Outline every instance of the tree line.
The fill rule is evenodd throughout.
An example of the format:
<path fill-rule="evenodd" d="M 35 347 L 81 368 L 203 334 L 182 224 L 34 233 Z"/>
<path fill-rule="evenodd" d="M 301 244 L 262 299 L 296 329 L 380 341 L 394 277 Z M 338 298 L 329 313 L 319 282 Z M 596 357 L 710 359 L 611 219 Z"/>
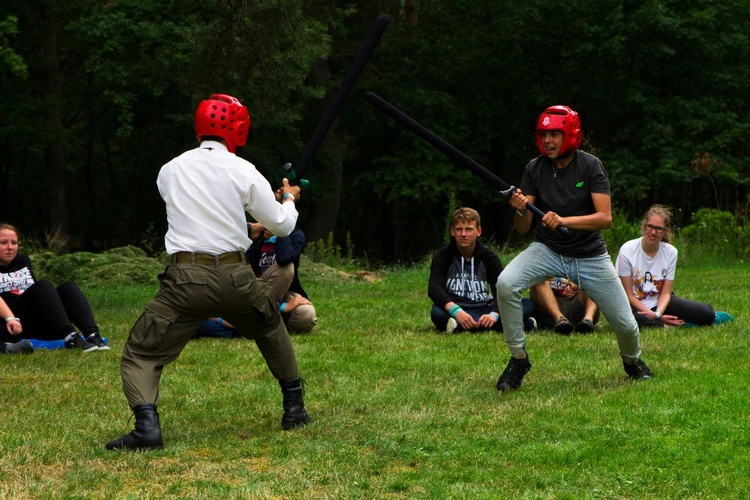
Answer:
<path fill-rule="evenodd" d="M 0 219 L 17 225 L 25 236 L 59 242 L 62 250 L 100 250 L 130 244 L 159 251 L 166 226 L 163 204 L 154 182 L 163 163 L 196 144 L 191 122 L 197 104 L 213 92 L 233 94 L 249 107 L 252 123 L 248 144 L 242 154 L 276 185 L 284 177 L 283 163 L 296 162 L 378 15 L 389 15 L 388 28 L 305 176 L 312 182 L 300 204 L 300 224 L 310 240 L 333 238 L 350 252 L 379 263 L 417 259 L 444 242 L 450 210 L 464 204 L 481 212 L 486 238 L 513 240 L 511 210 L 493 189 L 361 99 L 368 89 L 384 98 L 512 185 L 519 184 L 525 164 L 538 153 L 533 132 L 538 114 L 550 104 L 566 104 L 580 112 L 585 139 L 584 148 L 600 157 L 610 177 L 614 207 L 634 218 L 656 201 L 678 208 L 678 223 L 687 224 L 696 210 L 706 207 L 732 212 L 738 224 L 746 224 L 748 213 L 748 147 L 750 83 L 750 6 L 747 2 L 598 0 L 579 0 L 555 6 L 536 0 L 400 0 L 396 1 L 278 0 L 191 0 L 152 2 L 141 0 L 5 0 L 0 7 L 0 191 L 4 206 Z"/>

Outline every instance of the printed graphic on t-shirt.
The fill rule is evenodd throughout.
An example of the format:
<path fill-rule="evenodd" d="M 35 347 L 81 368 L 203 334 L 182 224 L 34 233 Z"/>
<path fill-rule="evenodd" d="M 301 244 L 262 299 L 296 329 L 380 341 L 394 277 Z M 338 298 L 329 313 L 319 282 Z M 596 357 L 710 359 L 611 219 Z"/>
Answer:
<path fill-rule="evenodd" d="M 477 280 L 468 273 L 465 273 L 457 277 L 448 279 L 447 286 L 448 291 L 456 295 L 467 299 L 474 302 L 484 302 L 492 297 L 487 283 Z"/>
<path fill-rule="evenodd" d="M 550 280 L 549 282 L 552 289 L 554 293 L 560 296 L 566 296 L 565 291 L 567 284 L 560 281 L 554 280 Z"/>
<path fill-rule="evenodd" d="M 483 265 L 473 268 L 474 274 L 472 274 L 470 266 L 464 266 L 454 263 L 448 273 L 446 283 L 446 290 L 456 296 L 464 298 L 469 301 L 474 302 L 483 302 L 493 299 L 492 294 L 486 276 L 486 272 Z"/>
<path fill-rule="evenodd" d="M 27 266 L 22 269 L 7 273 L 0 273 L 0 293 L 11 293 L 17 295 L 19 295 L 26 291 L 29 287 L 35 283 L 32 277 L 30 269 Z"/>
<path fill-rule="evenodd" d="M 633 282 L 636 295 L 640 300 L 642 300 L 650 296 L 657 296 L 661 291 L 666 280 L 667 272 L 666 268 L 662 269 L 660 278 L 655 278 L 650 271 L 641 272 L 640 268 L 636 268 L 634 275 L 634 282 Z"/>
<path fill-rule="evenodd" d="M 267 269 L 275 263 L 276 257 L 275 247 L 275 243 L 266 243 L 268 242 L 262 244 L 261 249 L 262 253 L 258 264 L 261 274 Z"/>

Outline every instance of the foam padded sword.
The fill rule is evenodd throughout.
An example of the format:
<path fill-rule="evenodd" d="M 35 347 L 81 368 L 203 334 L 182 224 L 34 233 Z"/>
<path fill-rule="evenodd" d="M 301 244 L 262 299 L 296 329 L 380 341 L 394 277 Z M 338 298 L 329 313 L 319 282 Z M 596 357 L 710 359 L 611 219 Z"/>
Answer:
<path fill-rule="evenodd" d="M 515 192 L 516 187 L 507 183 L 459 150 L 444 140 L 379 96 L 371 92 L 365 92 L 365 100 L 407 128 L 445 154 L 462 166 L 468 169 L 498 191 L 501 196 L 508 198 Z M 527 203 L 525 208 L 541 218 L 546 214 L 531 203 Z M 564 234 L 569 234 L 569 229 L 560 225 L 557 229 Z"/>
<path fill-rule="evenodd" d="M 367 38 L 364 42 L 331 102 L 296 165 L 288 163 L 284 165 L 290 184 L 299 184 L 301 188 L 307 187 L 308 181 L 301 178 L 314 157 L 343 106 L 345 99 L 351 91 L 378 43 L 389 22 L 388 16 L 382 14 L 376 20 Z"/>

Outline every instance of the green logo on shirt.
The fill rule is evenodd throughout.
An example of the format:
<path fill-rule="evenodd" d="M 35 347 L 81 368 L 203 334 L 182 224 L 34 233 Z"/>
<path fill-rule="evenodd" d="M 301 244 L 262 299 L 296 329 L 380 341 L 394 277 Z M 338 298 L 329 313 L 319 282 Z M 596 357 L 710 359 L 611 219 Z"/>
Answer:
<path fill-rule="evenodd" d="M 580 183 L 579 181 L 576 185 L 577 188 L 583 187 L 584 183 L 582 180 Z"/>

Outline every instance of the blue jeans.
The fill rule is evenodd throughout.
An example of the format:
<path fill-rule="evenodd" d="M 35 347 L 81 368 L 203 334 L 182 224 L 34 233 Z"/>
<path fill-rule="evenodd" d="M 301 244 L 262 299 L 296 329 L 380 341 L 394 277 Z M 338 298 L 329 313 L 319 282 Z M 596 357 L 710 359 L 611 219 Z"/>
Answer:
<path fill-rule="evenodd" d="M 587 258 L 574 258 L 561 256 L 542 243 L 534 242 L 511 261 L 504 269 L 497 281 L 498 304 L 506 342 L 513 356 L 518 357 L 525 355 L 526 347 L 521 300 L 521 294 L 530 287 L 557 276 L 567 277 L 579 285 L 597 305 L 616 333 L 620 354 L 624 358 L 632 362 L 640 358 L 639 328 L 633 316 L 629 302 L 624 289 L 608 254 Z"/>
<path fill-rule="evenodd" d="M 449 313 L 444 309 L 433 304 L 430 315 L 433 323 L 437 329 L 443 331 L 446 329 L 447 323 L 450 317 Z M 528 319 L 535 315 L 535 308 L 534 304 L 530 299 L 524 298 L 522 301 L 522 306 L 524 329 L 526 331 L 533 329 L 534 324 Z M 491 307 L 487 307 L 471 308 L 462 309 L 473 317 L 472 318 L 477 322 L 482 315 L 491 313 Z M 493 331 L 502 331 L 502 324 L 499 320 L 492 328 Z M 459 323 L 455 331 L 464 331 Z"/>

